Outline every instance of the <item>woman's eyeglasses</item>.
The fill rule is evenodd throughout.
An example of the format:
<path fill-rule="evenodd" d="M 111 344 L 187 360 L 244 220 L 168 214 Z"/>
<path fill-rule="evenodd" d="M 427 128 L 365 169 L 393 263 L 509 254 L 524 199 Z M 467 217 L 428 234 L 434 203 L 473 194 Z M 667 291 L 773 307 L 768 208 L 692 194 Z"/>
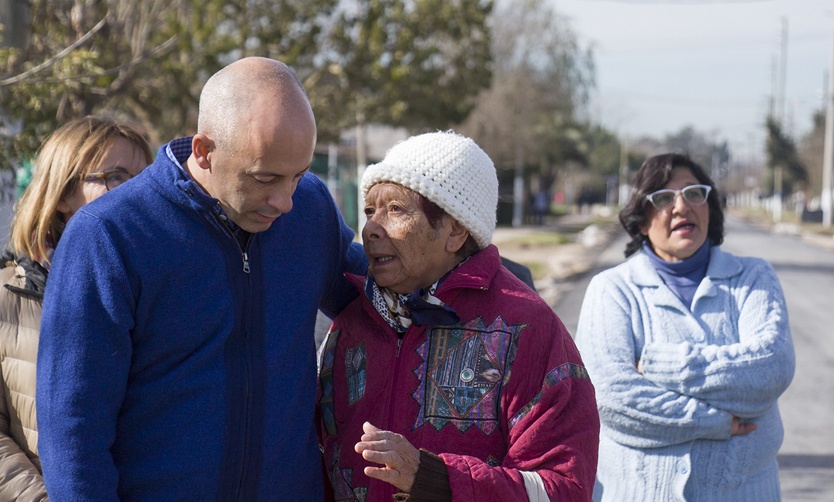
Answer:
<path fill-rule="evenodd" d="M 114 169 L 102 172 L 89 173 L 82 176 L 82 179 L 87 182 L 94 182 L 103 183 L 108 191 L 124 183 L 133 177 L 133 175 L 123 168 L 114 168 Z"/>
<path fill-rule="evenodd" d="M 671 208 L 675 203 L 678 194 L 682 195 L 685 202 L 690 205 L 697 206 L 702 205 L 707 202 L 708 196 L 711 190 L 711 186 L 707 185 L 696 184 L 687 186 L 679 190 L 667 189 L 658 190 L 650 194 L 646 195 L 646 199 L 658 210 L 665 210 Z"/>

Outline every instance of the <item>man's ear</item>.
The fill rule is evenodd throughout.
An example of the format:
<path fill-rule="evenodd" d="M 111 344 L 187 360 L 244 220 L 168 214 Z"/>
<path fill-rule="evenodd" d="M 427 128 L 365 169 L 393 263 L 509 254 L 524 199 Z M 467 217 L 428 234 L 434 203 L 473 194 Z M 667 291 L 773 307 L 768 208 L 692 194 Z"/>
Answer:
<path fill-rule="evenodd" d="M 209 170 L 211 169 L 211 157 L 215 149 L 215 142 L 208 136 L 201 133 L 197 133 L 192 138 L 192 154 L 198 167 L 202 169 Z"/>
<path fill-rule="evenodd" d="M 448 216 L 451 226 L 451 231 L 447 238 L 446 247 L 446 251 L 450 253 L 457 253 L 464 245 L 470 234 L 458 221 Z"/>

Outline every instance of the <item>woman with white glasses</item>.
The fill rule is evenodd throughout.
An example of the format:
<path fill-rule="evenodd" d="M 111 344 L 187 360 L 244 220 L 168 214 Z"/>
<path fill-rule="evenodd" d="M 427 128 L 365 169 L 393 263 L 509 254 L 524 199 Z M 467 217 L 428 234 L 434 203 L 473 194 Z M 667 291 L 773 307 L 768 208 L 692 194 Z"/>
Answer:
<path fill-rule="evenodd" d="M 784 435 L 777 400 L 793 379 L 795 360 L 784 296 L 772 267 L 762 259 L 737 257 L 723 251 L 724 216 L 715 184 L 699 165 L 682 155 L 666 154 L 648 158 L 635 175 L 632 198 L 620 213 L 620 221 L 632 239 L 626 246 L 627 261 L 594 277 L 586 292 L 577 329 L 577 344 L 596 388 L 601 424 L 600 445 L 595 500 L 732 501 L 777 501 L 780 493 L 776 456 Z"/>

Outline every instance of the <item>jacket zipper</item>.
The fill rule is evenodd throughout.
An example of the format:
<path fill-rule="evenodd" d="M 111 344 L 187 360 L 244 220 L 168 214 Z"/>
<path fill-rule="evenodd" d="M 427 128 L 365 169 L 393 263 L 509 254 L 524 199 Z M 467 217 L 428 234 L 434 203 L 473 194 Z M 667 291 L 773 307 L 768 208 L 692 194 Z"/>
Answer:
<path fill-rule="evenodd" d="M 248 331 L 247 324 L 251 314 L 245 306 L 246 311 L 242 319 L 243 353 L 244 387 L 243 391 L 244 395 L 245 411 L 243 419 L 243 450 L 240 468 L 238 472 L 238 478 L 239 482 L 235 499 L 240 500 L 241 495 L 244 491 L 245 475 L 247 469 L 246 462 L 248 455 L 249 415 L 250 400 L 249 369 Z M 225 229 L 237 246 L 241 254 L 243 263 L 242 270 L 247 276 L 246 280 L 247 284 L 247 298 L 246 305 L 250 305 L 249 297 L 251 286 L 248 275 L 251 271 L 248 250 L 253 234 L 250 233 L 247 237 L 246 243 L 242 247 L 225 218 L 220 218 Z"/>
<path fill-rule="evenodd" d="M 394 404 L 399 376 L 400 362 L 400 355 L 401 349 L 405 335 L 405 333 L 401 336 L 397 333 L 398 340 L 397 341 L 397 347 L 395 361 L 395 365 L 393 374 L 392 389 L 389 402 L 389 415 L 388 419 L 387 430 L 391 430 L 393 422 L 393 418 Z"/>
<path fill-rule="evenodd" d="M 238 476 L 239 482 L 236 497 L 237 500 L 241 500 L 241 494 L 244 493 L 245 481 L 247 468 L 249 427 L 250 403 L 249 366 L 248 331 L 244 330 L 243 336 L 244 350 L 244 358 L 243 362 L 245 378 L 244 382 L 245 410 L 243 424 L 243 451 L 240 468 Z"/>
<path fill-rule="evenodd" d="M 400 354 L 405 334 L 404 332 L 401 337 L 397 332 L 397 345 L 391 392 L 389 400 L 389 411 L 388 422 L 384 428 L 386 430 L 392 431 L 394 422 L 394 404 L 397 391 L 400 367 Z M 386 487 L 389 496 L 388 499 L 391 500 L 397 491 L 391 484 Z"/>
<path fill-rule="evenodd" d="M 243 265 L 242 269 L 244 273 L 249 274 L 251 270 L 248 252 L 248 248 L 253 234 L 250 233 L 247 237 L 246 243 L 244 247 L 241 246 L 233 231 L 228 224 L 227 219 L 220 217 L 222 223 L 227 232 L 236 244 L 241 253 Z"/>
<path fill-rule="evenodd" d="M 234 496 L 234 500 L 240 500 L 242 492 L 244 491 L 245 475 L 247 469 L 246 464 L 248 446 L 250 394 L 249 375 L 250 368 L 249 361 L 247 320 L 253 315 L 247 309 L 241 326 L 244 346 L 243 352 L 244 356 L 243 364 L 244 368 L 244 400 L 245 404 L 243 442 L 244 447 L 240 468 L 238 472 L 238 483 L 237 492 Z M 251 292 L 251 285 L 249 277 L 251 270 L 248 251 L 253 235 L 249 233 L 245 245 L 241 245 L 227 221 L 228 217 L 222 214 L 214 214 L 240 251 L 242 259 L 242 269 L 246 276 L 247 305 L 251 305 L 251 298 L 247 298 Z M 193 197 L 193 193 L 188 189 L 184 190 L 188 195 Z"/>
<path fill-rule="evenodd" d="M 250 272 L 250 266 L 249 262 L 248 253 L 244 251 L 242 252 L 243 262 L 243 272 L 247 274 L 251 273 Z"/>
<path fill-rule="evenodd" d="M 250 266 L 248 250 L 253 234 L 250 233 L 247 237 L 245 245 L 241 250 L 243 261 L 243 271 L 246 275 L 246 304 L 243 322 L 246 323 L 242 328 L 243 332 L 243 352 L 244 390 L 243 388 L 245 408 L 243 423 L 244 428 L 243 433 L 243 452 L 239 475 L 240 484 L 238 488 L 237 499 L 240 500 L 241 494 L 245 492 L 244 485 L 246 477 L 249 441 L 250 399 L 250 358 L 248 325 L 249 319 L 253 316 L 250 310 L 251 304 L 251 291 Z M 240 243 L 233 237 L 240 248 Z"/>
<path fill-rule="evenodd" d="M 243 265 L 243 273 L 249 274 L 251 269 L 250 268 L 250 263 L 248 253 L 248 248 L 250 244 L 253 234 L 250 233 L 247 237 L 246 243 L 244 248 L 240 248 L 240 244 L 238 242 L 238 247 L 239 247 L 242 255 Z M 233 237 L 232 236 L 237 244 L 237 239 Z"/>

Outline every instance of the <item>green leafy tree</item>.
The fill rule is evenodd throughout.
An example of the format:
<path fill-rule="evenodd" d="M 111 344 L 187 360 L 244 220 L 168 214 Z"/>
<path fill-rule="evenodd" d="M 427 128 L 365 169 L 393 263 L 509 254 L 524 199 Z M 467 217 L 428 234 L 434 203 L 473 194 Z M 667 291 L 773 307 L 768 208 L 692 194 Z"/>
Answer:
<path fill-rule="evenodd" d="M 620 170 L 621 156 L 621 143 L 614 133 L 600 125 L 590 126 L 587 133 L 588 137 L 588 165 L 590 170 L 600 177 L 617 176 Z"/>
<path fill-rule="evenodd" d="M 824 148 L 825 130 L 825 111 L 821 110 L 813 114 L 812 120 L 813 128 L 800 141 L 798 148 L 798 153 L 800 160 L 808 169 L 808 183 L 809 197 L 815 196 L 822 193 L 823 185 Z"/>
<path fill-rule="evenodd" d="M 204 0 L 32 0 L 31 5 L 31 25 L 26 44 L 0 49 L 0 107 L 8 120 L 21 124 L 22 133 L 3 139 L 2 151 L 7 160 L 30 156 L 49 132 L 68 120 L 88 114 L 99 113 L 140 121 L 154 144 L 187 133 L 195 126 L 198 96 L 206 79 L 224 65 L 243 56 L 254 55 L 274 57 L 300 69 L 311 68 L 318 49 L 316 43 L 325 20 L 320 13 L 331 11 L 339 0 Z"/>
<path fill-rule="evenodd" d="M 608 200 L 615 202 L 615 192 L 619 182 L 619 175 L 622 159 L 622 144 L 614 133 L 599 125 L 592 125 L 585 131 L 587 146 L 587 174 L 582 191 L 581 198 L 590 202 L 604 202 Z"/>
<path fill-rule="evenodd" d="M 486 22 L 492 7 L 492 0 L 358 0 L 354 2 L 342 2 L 331 17 L 329 28 L 323 36 L 314 71 L 304 76 L 318 120 L 320 140 L 333 140 L 344 129 L 368 123 L 405 127 L 412 130 L 444 128 L 465 118 L 474 105 L 474 96 L 489 83 L 491 74 L 490 35 Z"/>
<path fill-rule="evenodd" d="M 47 134 L 69 119 L 105 110 L 114 115 L 123 115 L 125 111 L 117 102 L 135 83 L 148 61 L 170 51 L 176 39 L 172 37 L 157 44 L 150 44 L 150 35 L 158 19 L 170 3 L 159 0 L 121 0 L 99 1 L 69 0 L 35 0 L 30 3 L 31 24 L 26 43 L 13 47 L 5 47 L 0 54 L 0 105 L 8 119 L 17 120 L 22 128 L 21 134 L 4 139 L 3 149 L 7 167 L 11 158 L 25 157 L 33 153 Z"/>
<path fill-rule="evenodd" d="M 794 190 L 803 188 L 808 182 L 808 173 L 800 159 L 795 145 L 792 139 L 783 133 L 780 123 L 769 117 L 766 122 L 767 138 L 766 150 L 767 156 L 767 165 L 770 175 L 765 185 L 767 190 L 771 193 L 779 191 L 784 195 L 791 194 Z M 781 177 L 781 187 L 778 185 Z"/>
<path fill-rule="evenodd" d="M 156 43 L 183 33 L 177 40 L 176 50 L 168 57 L 161 59 L 150 79 L 150 85 L 135 86 L 130 97 L 131 111 L 148 123 L 153 123 L 160 140 L 192 132 L 197 122 L 197 107 L 202 86 L 208 77 L 227 64 L 242 57 L 257 56 L 275 58 L 291 66 L 300 75 L 311 73 L 319 49 L 318 44 L 325 20 L 319 12 L 330 12 L 339 0 L 245 0 L 229 1 L 179 0 L 178 8 L 168 12 L 155 38 Z"/>

